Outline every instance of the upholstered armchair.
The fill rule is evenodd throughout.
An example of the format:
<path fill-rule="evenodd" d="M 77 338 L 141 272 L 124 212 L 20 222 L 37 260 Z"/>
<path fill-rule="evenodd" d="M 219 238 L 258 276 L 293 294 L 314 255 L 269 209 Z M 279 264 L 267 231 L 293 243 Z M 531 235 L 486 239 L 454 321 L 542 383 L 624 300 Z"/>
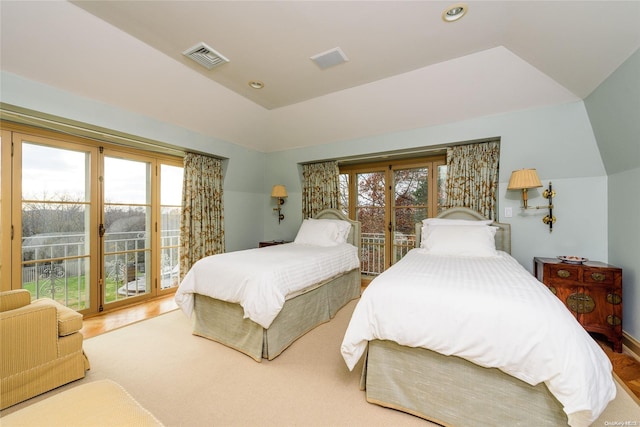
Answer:
<path fill-rule="evenodd" d="M 84 377 L 90 364 L 82 349 L 83 337 L 80 332 L 83 316 L 71 309 L 51 299 L 43 298 L 32 302 L 29 291 L 22 289 L 0 293 L 0 410 L 70 382 Z"/>

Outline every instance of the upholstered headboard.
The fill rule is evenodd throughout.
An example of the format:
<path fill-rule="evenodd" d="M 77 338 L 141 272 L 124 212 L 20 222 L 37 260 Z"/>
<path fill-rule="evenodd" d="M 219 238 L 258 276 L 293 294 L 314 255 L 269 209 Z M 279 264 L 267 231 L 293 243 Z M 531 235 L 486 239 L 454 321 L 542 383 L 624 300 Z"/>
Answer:
<path fill-rule="evenodd" d="M 339 210 L 333 209 L 326 209 L 319 212 L 315 215 L 314 219 L 335 219 L 339 220 L 348 221 L 351 225 L 351 229 L 347 238 L 347 242 L 357 247 L 358 249 L 358 254 L 360 254 L 361 242 L 361 225 L 359 221 L 355 221 L 350 219 Z"/>
<path fill-rule="evenodd" d="M 496 249 L 509 253 L 511 253 L 511 233 L 510 224 L 495 222 L 495 221 L 490 225 L 498 227 L 495 237 Z M 437 216 L 437 218 L 455 219 L 474 220 L 478 221 L 487 219 L 480 214 L 468 208 L 460 207 L 455 207 L 444 211 Z M 422 222 L 415 224 L 416 240 L 419 248 L 419 243 L 421 240 Z"/>

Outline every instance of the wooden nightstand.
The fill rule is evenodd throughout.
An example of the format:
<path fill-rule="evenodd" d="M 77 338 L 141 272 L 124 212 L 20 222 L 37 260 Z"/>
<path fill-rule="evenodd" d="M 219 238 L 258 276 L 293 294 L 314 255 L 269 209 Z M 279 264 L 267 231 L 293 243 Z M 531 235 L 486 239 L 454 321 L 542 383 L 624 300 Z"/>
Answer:
<path fill-rule="evenodd" d="M 265 241 L 259 242 L 259 248 L 261 248 L 269 246 L 278 245 L 286 243 L 290 243 L 291 242 L 280 240 L 273 240 L 271 241 Z"/>
<path fill-rule="evenodd" d="M 538 280 L 545 284 L 565 305 L 576 317 L 579 323 L 588 331 L 602 334 L 610 341 L 615 352 L 622 352 L 622 269 L 605 263 L 590 261 L 580 264 L 571 264 L 552 258 L 534 257 L 534 274 Z"/>

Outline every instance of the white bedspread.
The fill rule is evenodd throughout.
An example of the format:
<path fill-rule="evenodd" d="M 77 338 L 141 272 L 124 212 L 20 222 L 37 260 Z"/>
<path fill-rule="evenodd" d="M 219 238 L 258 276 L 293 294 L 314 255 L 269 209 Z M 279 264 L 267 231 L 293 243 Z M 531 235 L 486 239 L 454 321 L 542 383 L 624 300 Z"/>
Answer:
<path fill-rule="evenodd" d="M 194 293 L 233 303 L 238 303 L 244 308 L 244 318 L 248 318 L 267 329 L 282 308 L 286 299 L 294 296 L 309 287 L 339 274 L 347 272 L 360 266 L 357 248 L 349 244 L 341 244 L 337 246 L 325 247 L 303 244 L 290 243 L 209 256 L 196 262 L 181 282 L 175 295 L 175 301 L 189 318 L 193 312 L 194 300 Z"/>
<path fill-rule="evenodd" d="M 503 251 L 499 257 L 481 258 L 428 255 L 423 249 L 413 249 L 398 263 L 375 279 L 366 289 L 356 307 L 342 343 L 341 351 L 348 368 L 352 370 L 365 351 L 368 341 L 376 339 L 394 341 L 399 344 L 412 347 L 422 347 L 447 355 L 456 355 L 484 367 L 495 367 L 532 385 L 543 382 L 563 406 L 571 426 L 586 426 L 596 419 L 615 396 L 616 390 L 612 375 L 612 366 L 603 351 L 573 317 L 563 304 L 512 257 Z"/>

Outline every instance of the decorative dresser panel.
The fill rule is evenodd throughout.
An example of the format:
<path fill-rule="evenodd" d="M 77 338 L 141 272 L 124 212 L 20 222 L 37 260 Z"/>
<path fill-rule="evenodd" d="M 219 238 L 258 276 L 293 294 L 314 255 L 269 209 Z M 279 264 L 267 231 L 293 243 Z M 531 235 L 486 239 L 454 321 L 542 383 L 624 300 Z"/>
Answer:
<path fill-rule="evenodd" d="M 622 352 L 622 269 L 602 262 L 588 261 L 581 264 L 569 264 L 553 258 L 534 257 L 534 274 L 538 280 L 545 284 L 565 305 L 576 317 L 578 321 L 587 331 L 602 334 L 610 341 L 615 352 Z"/>

